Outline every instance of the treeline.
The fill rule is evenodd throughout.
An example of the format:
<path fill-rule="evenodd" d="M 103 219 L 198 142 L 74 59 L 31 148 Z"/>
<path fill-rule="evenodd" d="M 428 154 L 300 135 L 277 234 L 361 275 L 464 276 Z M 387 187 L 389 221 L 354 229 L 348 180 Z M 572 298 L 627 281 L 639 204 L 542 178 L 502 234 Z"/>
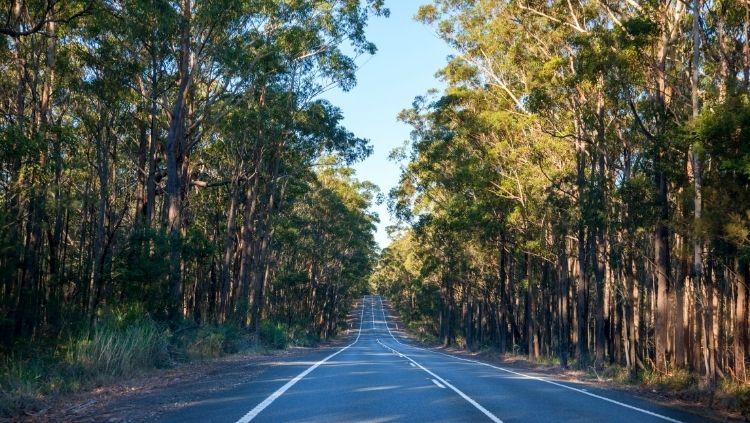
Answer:
<path fill-rule="evenodd" d="M 166 322 L 192 321 L 199 324 L 219 324 L 230 321 L 256 332 L 262 322 L 281 322 L 324 338 L 335 332 L 339 317 L 347 312 L 350 298 L 362 289 L 374 256 L 373 225 L 377 218 L 367 211 L 376 189 L 355 179 L 348 165 L 369 155 L 372 147 L 341 126 L 342 112 L 319 96 L 331 86 L 351 87 L 355 82 L 356 56 L 376 52 L 363 33 L 368 17 L 387 13 L 380 0 L 313 1 L 79 0 L 11 1 L 0 6 L 0 279 L 0 333 L 3 342 L 56 339 L 91 327 L 110 310 L 126 308 L 145 311 L 151 318 Z"/>
<path fill-rule="evenodd" d="M 488 346 L 533 357 L 556 357 L 564 367 L 573 363 L 580 368 L 617 364 L 627 368 L 632 376 L 642 371 L 667 375 L 679 368 L 701 373 L 712 387 L 720 379 L 745 381 L 748 355 L 747 289 L 750 237 L 750 97 L 750 5 L 739 1 L 557 1 L 437 0 L 421 8 L 417 18 L 431 25 L 457 53 L 439 73 L 448 86 L 441 94 L 418 98 L 400 117 L 413 127 L 411 146 L 394 154 L 406 161 L 399 186 L 392 191 L 392 209 L 405 223 L 395 241 L 384 253 L 373 279 L 391 298 L 407 319 L 433 333 L 445 344 L 464 344 L 471 349 Z"/>

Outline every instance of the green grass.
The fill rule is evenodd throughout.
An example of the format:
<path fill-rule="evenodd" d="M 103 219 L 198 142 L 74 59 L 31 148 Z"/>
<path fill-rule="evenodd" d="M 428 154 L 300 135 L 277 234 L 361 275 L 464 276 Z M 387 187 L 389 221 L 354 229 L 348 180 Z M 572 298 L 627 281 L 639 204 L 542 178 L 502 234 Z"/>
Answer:
<path fill-rule="evenodd" d="M 685 369 L 679 368 L 674 368 L 662 373 L 652 370 L 643 370 L 638 373 L 638 379 L 640 383 L 662 390 L 679 391 L 690 389 L 698 386 L 699 382 L 695 375 Z"/>
<path fill-rule="evenodd" d="M 559 366 L 560 364 L 560 360 L 558 356 L 549 356 L 541 355 L 534 360 L 537 364 L 538 364 L 550 366 Z"/>
<path fill-rule="evenodd" d="M 117 325 L 110 323 L 106 323 L 97 327 L 91 337 L 73 340 L 72 345 L 68 348 L 65 361 L 69 364 L 95 376 L 107 378 L 117 377 L 130 374 L 139 370 L 169 366 L 170 360 L 168 349 L 169 344 L 165 336 L 165 329 L 149 319 L 144 318 L 125 325 Z"/>
<path fill-rule="evenodd" d="M 750 384 L 746 383 L 742 384 L 733 379 L 722 379 L 719 384 L 719 389 L 729 395 L 731 400 L 730 406 L 738 411 L 746 421 L 750 421 Z"/>
<path fill-rule="evenodd" d="M 28 345 L 18 347 L 13 353 L 0 357 L 0 416 L 12 416 L 23 411 L 39 409 L 44 396 L 72 392 L 96 386 L 121 377 L 137 375 L 145 370 L 170 366 L 169 344 L 165 328 L 147 318 L 129 319 L 121 321 L 114 317 L 108 317 L 90 333 L 71 337 L 57 345 L 47 347 Z"/>
<path fill-rule="evenodd" d="M 255 353 L 264 349 L 266 345 L 259 343 L 257 339 L 237 324 L 230 323 L 222 325 L 210 325 L 202 326 L 190 325 L 177 329 L 172 337 L 171 343 L 173 351 L 172 356 L 178 361 L 186 361 L 218 358 L 228 354 L 243 353 Z"/>

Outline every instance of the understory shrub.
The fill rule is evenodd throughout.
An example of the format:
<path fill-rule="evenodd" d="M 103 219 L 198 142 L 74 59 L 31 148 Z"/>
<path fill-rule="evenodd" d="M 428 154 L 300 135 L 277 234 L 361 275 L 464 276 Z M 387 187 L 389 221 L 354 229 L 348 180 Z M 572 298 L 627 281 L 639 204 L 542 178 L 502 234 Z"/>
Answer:
<path fill-rule="evenodd" d="M 278 349 L 285 349 L 289 343 L 286 324 L 278 323 L 267 321 L 261 324 L 260 333 L 260 337 L 263 342 L 273 348 Z"/>
<path fill-rule="evenodd" d="M 674 368 L 665 373 L 658 372 L 654 370 L 644 370 L 638 373 L 641 382 L 647 385 L 655 386 L 664 390 L 676 390 L 674 391 L 684 390 L 695 386 L 698 382 L 695 375 L 686 369 L 680 368 Z"/>
<path fill-rule="evenodd" d="M 17 346 L 12 353 L 0 355 L 0 415 L 9 417 L 24 411 L 33 411 L 41 407 L 43 395 L 74 392 L 104 383 L 115 378 L 132 376 L 143 370 L 168 366 L 170 362 L 169 345 L 166 329 L 136 309 L 123 312 L 113 312 L 96 324 L 94 330 L 79 333 L 58 344 L 41 347 L 37 345 Z"/>
<path fill-rule="evenodd" d="M 185 347 L 188 354 L 191 358 L 217 358 L 224 355 L 247 351 L 258 347 L 252 336 L 244 329 L 232 324 L 224 325 L 211 325 L 200 327 L 194 330 L 194 334 L 187 341 Z"/>
<path fill-rule="evenodd" d="M 70 348 L 67 359 L 69 363 L 80 368 L 85 372 L 101 376 L 115 377 L 126 375 L 130 375 L 136 370 L 163 367 L 169 364 L 168 342 L 163 328 L 148 317 L 136 320 L 121 324 L 106 322 L 95 329 L 91 337 L 75 340 Z"/>

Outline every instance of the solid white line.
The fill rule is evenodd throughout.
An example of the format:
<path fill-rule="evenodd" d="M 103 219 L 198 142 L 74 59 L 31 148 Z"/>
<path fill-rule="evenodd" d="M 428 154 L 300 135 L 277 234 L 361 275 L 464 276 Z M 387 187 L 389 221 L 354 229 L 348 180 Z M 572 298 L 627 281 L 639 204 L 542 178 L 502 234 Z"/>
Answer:
<path fill-rule="evenodd" d="M 405 358 L 424 371 L 439 381 L 445 386 L 451 389 L 468 402 L 488 417 L 492 421 L 495 423 L 503 423 L 500 419 L 464 393 L 431 371 L 421 365 L 406 355 L 401 354 L 401 356 Z M 390 350 L 395 353 L 397 353 L 397 351 L 384 344 L 378 339 L 377 342 L 382 346 Z"/>
<path fill-rule="evenodd" d="M 570 386 L 540 377 L 528 375 L 490 364 L 470 359 L 463 358 L 433 350 L 421 348 L 410 344 L 408 346 L 419 350 L 431 352 L 445 356 L 453 359 L 472 363 L 488 367 L 522 377 L 550 384 L 559 387 L 573 391 L 636 411 L 674 423 L 683 423 L 682 421 L 631 405 L 589 392 L 583 389 Z M 408 345 L 402 343 L 395 338 L 389 329 L 388 331 L 392 338 L 398 343 L 402 345 Z M 387 328 L 388 323 L 383 309 L 383 315 Z M 382 297 L 379 297 L 381 308 L 383 308 L 382 301 Z"/>
<path fill-rule="evenodd" d="M 478 361 L 453 356 L 439 352 L 435 352 L 455 359 L 485 366 L 529 379 L 535 380 L 573 391 L 617 405 L 674 423 L 683 423 L 682 421 L 647 410 L 609 398 L 589 392 L 583 389 L 570 386 L 540 377 L 532 376 Z"/>
<path fill-rule="evenodd" d="M 294 385 L 315 369 L 329 360 L 357 343 L 361 334 L 363 314 L 365 306 L 363 297 L 362 310 L 360 320 L 360 327 L 357 337 L 354 342 L 331 354 L 308 368 L 274 392 L 262 402 L 237 421 L 237 423 L 247 423 L 253 420 L 261 412 Z"/>
<path fill-rule="evenodd" d="M 431 379 L 433 383 L 439 387 L 440 388 L 445 389 L 445 386 L 441 384 L 441 383 L 434 379 Z"/>
<path fill-rule="evenodd" d="M 391 337 L 399 344 L 404 345 L 394 337 L 389 327 L 388 321 L 385 315 L 384 309 L 382 301 L 382 296 L 378 296 L 379 299 L 381 310 L 386 327 Z"/>

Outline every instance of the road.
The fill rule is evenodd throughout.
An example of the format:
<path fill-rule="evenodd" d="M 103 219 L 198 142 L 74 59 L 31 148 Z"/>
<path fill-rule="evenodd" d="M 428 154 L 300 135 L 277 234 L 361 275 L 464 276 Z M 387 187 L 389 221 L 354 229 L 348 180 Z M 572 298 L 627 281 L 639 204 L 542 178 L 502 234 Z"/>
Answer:
<path fill-rule="evenodd" d="M 658 405 L 620 392 L 595 388 L 544 378 L 508 367 L 495 366 L 410 345 L 395 328 L 380 296 L 365 296 L 359 310 L 358 329 L 352 331 L 352 342 L 343 347 L 316 352 L 300 358 L 277 361 L 269 366 L 257 379 L 230 392 L 225 391 L 189 405 L 172 414 L 162 416 L 166 422 L 391 422 L 399 421 L 410 422 L 551 422 L 697 422 L 705 419 L 683 411 Z"/>

